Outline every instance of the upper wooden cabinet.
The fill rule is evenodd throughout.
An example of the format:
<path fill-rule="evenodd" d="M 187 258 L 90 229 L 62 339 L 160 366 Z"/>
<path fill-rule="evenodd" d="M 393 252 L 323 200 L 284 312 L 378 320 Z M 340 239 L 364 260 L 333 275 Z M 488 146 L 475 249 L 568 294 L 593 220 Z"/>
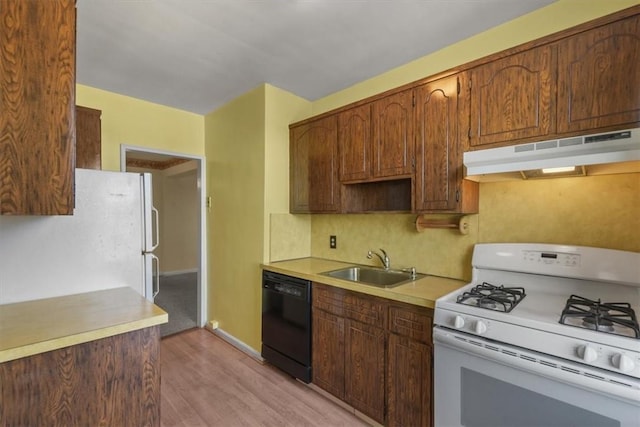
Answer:
<path fill-rule="evenodd" d="M 339 174 L 341 182 L 357 181 L 363 181 L 371 178 L 372 168 L 372 150 L 371 127 L 371 103 L 349 109 L 338 114 L 338 149 L 340 162 L 339 165 Z"/>
<path fill-rule="evenodd" d="M 466 75 L 463 73 L 430 82 L 416 88 L 415 94 L 416 102 L 416 161 L 415 184 L 415 209 L 419 212 L 459 212 L 470 213 L 478 211 L 478 183 L 464 181 L 461 147 L 462 133 L 466 132 L 469 112 L 466 95 L 461 96 L 462 88 L 468 88 Z"/>
<path fill-rule="evenodd" d="M 629 18 L 590 30 L 565 39 L 558 43 L 558 133 L 600 129 L 606 131 L 608 127 L 626 125 L 634 128 L 640 120 L 640 16 L 636 15 Z"/>
<path fill-rule="evenodd" d="M 81 106 L 76 106 L 76 168 L 93 169 L 101 170 L 101 111 Z"/>
<path fill-rule="evenodd" d="M 545 136 L 555 132 L 555 104 L 556 82 L 555 77 L 556 61 L 553 49 L 549 46 L 542 46 L 481 65 L 471 70 L 471 101 L 469 141 L 472 146 L 513 142 L 528 138 Z"/>
<path fill-rule="evenodd" d="M 75 126 L 75 31 L 76 15 L 75 0 L 35 1 L 11 0 L 0 0 L 0 77 L 0 162 L 0 214 L 28 215 L 33 214 L 51 215 L 62 214 L 72 214 L 74 206 Z"/>
<path fill-rule="evenodd" d="M 413 90 L 410 89 L 387 96 L 373 102 L 372 108 L 373 134 L 373 147 L 372 151 L 373 163 L 372 176 L 376 178 L 394 177 L 411 175 L 413 171 L 414 142 L 413 129 L 414 120 L 413 109 Z"/>
<path fill-rule="evenodd" d="M 338 180 L 337 129 L 337 120 L 336 115 L 290 127 L 290 209 L 291 213 L 330 212 L 338 212 L 340 208 L 340 188 Z"/>

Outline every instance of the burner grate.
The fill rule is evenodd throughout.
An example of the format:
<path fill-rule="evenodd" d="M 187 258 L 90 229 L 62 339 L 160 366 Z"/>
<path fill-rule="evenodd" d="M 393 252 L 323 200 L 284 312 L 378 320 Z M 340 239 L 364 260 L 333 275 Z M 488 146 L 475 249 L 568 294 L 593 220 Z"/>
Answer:
<path fill-rule="evenodd" d="M 508 313 L 526 296 L 524 288 L 520 287 L 511 287 L 497 286 L 484 282 L 458 296 L 456 302 L 462 304 L 474 306 L 486 309 Z"/>
<path fill-rule="evenodd" d="M 584 328 L 617 335 L 628 336 L 634 337 L 640 339 L 640 328 L 634 311 L 631 307 L 629 303 L 602 303 L 600 299 L 596 301 L 592 300 L 576 295 L 571 295 L 562 311 L 559 323 L 571 326 Z"/>

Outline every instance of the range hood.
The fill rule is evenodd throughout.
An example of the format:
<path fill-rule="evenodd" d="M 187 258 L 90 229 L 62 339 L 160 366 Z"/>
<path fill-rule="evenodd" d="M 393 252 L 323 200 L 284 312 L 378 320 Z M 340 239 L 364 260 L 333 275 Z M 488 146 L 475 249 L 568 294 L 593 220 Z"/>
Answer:
<path fill-rule="evenodd" d="M 524 179 L 548 177 L 607 174 L 612 173 L 640 172 L 640 128 L 627 130 L 595 134 L 523 144 L 513 146 L 465 152 L 463 157 L 467 178 L 478 181 L 494 181 L 508 179 Z M 551 173 L 542 173 L 543 169 Z"/>

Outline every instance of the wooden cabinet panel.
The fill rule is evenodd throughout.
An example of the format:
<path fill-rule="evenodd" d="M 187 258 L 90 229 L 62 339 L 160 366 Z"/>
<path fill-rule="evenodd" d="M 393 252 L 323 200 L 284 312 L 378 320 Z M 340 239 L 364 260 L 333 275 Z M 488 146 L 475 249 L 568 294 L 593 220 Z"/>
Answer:
<path fill-rule="evenodd" d="M 373 147 L 372 151 L 373 159 L 373 177 L 379 178 L 395 176 L 409 175 L 413 173 L 414 138 L 413 133 L 413 89 L 387 96 L 374 102 L 372 107 L 373 135 Z"/>
<path fill-rule="evenodd" d="M 0 0 L 0 77 L 0 135 L 0 214 L 42 214 L 47 215 L 72 214 L 74 205 L 75 119 L 75 0 L 40 1 Z"/>
<path fill-rule="evenodd" d="M 362 106 L 353 108 L 342 112 L 338 115 L 338 147 L 340 163 L 339 174 L 341 182 L 364 180 L 368 179 L 371 175 L 372 148 L 371 133 L 371 105 L 367 104 Z"/>
<path fill-rule="evenodd" d="M 330 116 L 315 121 L 291 128 L 290 133 L 290 212 L 295 213 L 324 212 L 339 212 L 340 192 L 338 177 L 337 134 L 337 116 Z"/>
<path fill-rule="evenodd" d="M 415 209 L 419 212 L 459 212 L 470 213 L 478 211 L 478 183 L 467 184 L 463 182 L 464 175 L 463 170 L 461 132 L 467 129 L 468 109 L 465 97 L 460 97 L 461 87 L 467 87 L 465 74 L 459 74 L 430 82 L 416 88 L 416 146 Z"/>
<path fill-rule="evenodd" d="M 387 392 L 387 426 L 424 427 L 432 426 L 432 348 L 428 345 L 409 338 L 400 336 L 392 333 L 389 337 L 388 349 Z"/>
<path fill-rule="evenodd" d="M 313 307 L 312 316 L 313 325 L 312 342 L 312 382 L 340 399 L 344 399 L 345 381 L 345 319 L 323 311 Z"/>
<path fill-rule="evenodd" d="M 0 425 L 5 426 L 143 426 L 160 426 L 160 341 L 159 326 L 144 329 L 44 353 L 0 364 Z"/>
<path fill-rule="evenodd" d="M 432 343 L 432 325 L 433 311 L 426 308 L 403 304 L 394 303 L 389 308 L 389 330 L 394 333 L 405 336 L 424 343 Z"/>
<path fill-rule="evenodd" d="M 380 423 L 384 423 L 385 411 L 385 333 L 383 329 L 349 320 L 347 324 L 345 343 L 345 400 L 356 409 Z"/>
<path fill-rule="evenodd" d="M 76 106 L 76 168 L 93 169 L 101 170 L 101 111 L 81 106 Z"/>
<path fill-rule="evenodd" d="M 556 86 L 555 74 L 556 66 L 555 52 L 551 46 L 542 46 L 479 66 L 471 70 L 471 121 L 469 134 L 471 146 L 501 143 L 501 145 L 519 143 L 522 139 L 541 137 L 554 133 L 556 112 L 555 100 Z"/>
<path fill-rule="evenodd" d="M 618 127 L 626 125 L 633 128 L 640 123 L 640 16 L 638 15 L 572 36 L 558 43 L 558 132 L 570 132 L 586 130 L 594 131 L 614 126 Z"/>

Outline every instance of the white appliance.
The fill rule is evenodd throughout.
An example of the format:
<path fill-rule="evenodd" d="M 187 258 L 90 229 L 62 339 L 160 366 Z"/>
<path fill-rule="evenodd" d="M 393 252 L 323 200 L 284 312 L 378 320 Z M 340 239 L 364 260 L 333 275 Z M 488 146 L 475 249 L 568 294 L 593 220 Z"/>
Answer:
<path fill-rule="evenodd" d="M 611 165 L 623 164 L 618 169 L 622 172 L 636 171 L 640 160 L 640 128 L 626 130 L 529 143 L 511 146 L 465 152 L 463 158 L 467 178 L 486 181 L 493 177 L 498 177 L 513 172 L 518 172 L 521 178 L 533 178 L 546 176 L 538 171 L 552 169 L 551 173 L 562 174 L 561 168 L 576 167 L 575 172 L 564 171 L 570 176 L 587 172 L 582 168 L 586 166 L 609 164 L 609 168 L 604 170 L 610 173 L 616 173 L 616 167 Z"/>
<path fill-rule="evenodd" d="M 127 286 L 132 287 L 152 302 L 159 289 L 159 269 L 158 258 L 152 253 L 158 246 L 158 213 L 152 205 L 152 186 L 150 174 L 144 174 L 76 169 L 75 180 L 75 205 L 74 214 L 70 216 L 0 216 L 0 304 L 4 304 Z"/>
<path fill-rule="evenodd" d="M 476 244 L 473 255 L 472 283 L 437 300 L 434 315 L 434 377 L 435 425 L 439 427 L 458 426 L 599 426 L 640 427 L 640 334 L 637 317 L 640 312 L 640 253 L 586 247 L 539 244 Z"/>

